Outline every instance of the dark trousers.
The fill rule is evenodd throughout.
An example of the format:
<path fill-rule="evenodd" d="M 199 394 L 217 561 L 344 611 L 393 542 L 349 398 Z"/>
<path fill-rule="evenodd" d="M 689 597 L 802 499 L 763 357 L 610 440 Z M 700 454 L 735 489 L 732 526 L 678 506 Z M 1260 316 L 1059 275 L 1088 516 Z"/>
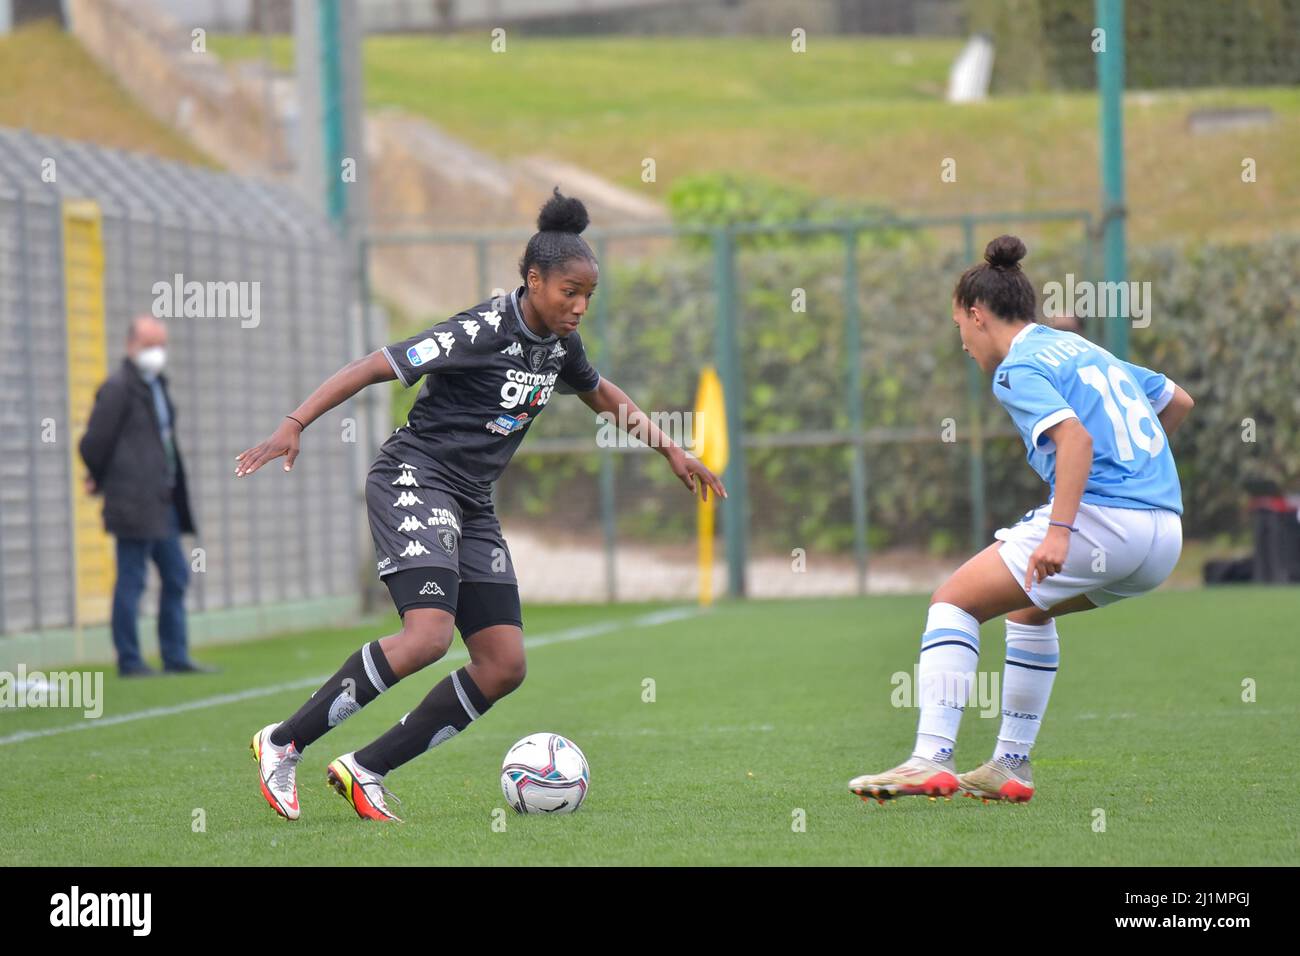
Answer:
<path fill-rule="evenodd" d="M 173 507 L 171 515 L 171 534 L 161 539 L 136 539 L 119 537 L 116 541 L 117 574 L 112 609 L 111 629 L 120 672 L 142 668 L 144 662 L 140 653 L 137 622 L 140 599 L 144 589 L 148 559 L 152 559 L 158 568 L 161 580 L 158 622 L 159 644 L 164 667 L 179 667 L 189 662 L 184 597 L 189 578 L 188 562 L 181 546 L 178 515 Z"/>

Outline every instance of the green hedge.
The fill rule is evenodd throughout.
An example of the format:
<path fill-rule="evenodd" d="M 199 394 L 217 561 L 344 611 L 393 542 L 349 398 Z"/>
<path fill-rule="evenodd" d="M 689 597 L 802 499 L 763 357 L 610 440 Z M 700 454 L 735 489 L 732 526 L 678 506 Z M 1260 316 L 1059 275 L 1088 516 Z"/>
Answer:
<path fill-rule="evenodd" d="M 1126 86 L 1132 89 L 1205 86 L 1294 85 L 1300 82 L 1300 0 L 1142 0 L 1125 4 Z M 1097 84 L 1091 33 L 1095 26 L 1093 0 L 967 0 L 969 29 L 990 34 L 995 41 L 994 90 L 1019 92 L 1052 89 L 1092 89 Z"/>
<path fill-rule="evenodd" d="M 1184 486 L 1189 536 L 1243 530 L 1245 483 L 1262 478 L 1295 490 L 1300 479 L 1300 239 L 1279 239 L 1259 245 L 1132 249 L 1129 277 L 1152 283 L 1152 326 L 1130 332 L 1133 360 L 1166 372 L 1195 396 L 1198 405 L 1173 444 Z M 915 238 L 896 249 L 864 249 L 858 259 L 865 425 L 869 428 L 920 429 L 924 438 L 875 446 L 869 452 L 871 545 L 904 544 L 960 553 L 969 546 L 968 444 L 939 441 L 944 419 L 953 418 L 962 437 L 969 428 L 968 367 L 949 315 L 952 284 L 966 263 L 956 254 Z M 843 251 L 832 248 L 747 249 L 738 253 L 738 313 L 745 392 L 745 427 L 751 435 L 845 429 L 849 423 L 844 345 Z M 714 295 L 711 256 L 684 249 L 640 264 L 607 263 L 600 295 L 608 297 L 603 337 L 593 321 L 583 333 L 599 368 L 648 410 L 689 410 L 701 365 L 713 361 Z M 756 550 L 851 549 L 849 458 L 843 446 L 750 450 L 748 473 Z M 499 485 L 501 513 L 582 526 L 598 520 L 598 454 L 519 456 Z M 645 452 L 618 456 L 619 533 L 644 539 L 681 540 L 695 520 L 678 483 L 657 456 Z M 1027 466 L 1019 437 L 990 438 L 986 456 L 989 522 L 994 529 L 1045 499 L 1045 488 Z M 570 398 L 553 402 L 537 438 L 582 437 L 594 443 L 594 420 L 582 403 Z M 1033 249 L 1025 267 L 1037 286 L 1084 270 L 1082 249 Z M 980 377 L 979 406 L 987 428 L 1009 430 L 1011 423 Z M 807 312 L 791 312 L 791 289 L 806 290 Z M 1242 442 L 1242 419 L 1256 421 L 1256 442 Z"/>

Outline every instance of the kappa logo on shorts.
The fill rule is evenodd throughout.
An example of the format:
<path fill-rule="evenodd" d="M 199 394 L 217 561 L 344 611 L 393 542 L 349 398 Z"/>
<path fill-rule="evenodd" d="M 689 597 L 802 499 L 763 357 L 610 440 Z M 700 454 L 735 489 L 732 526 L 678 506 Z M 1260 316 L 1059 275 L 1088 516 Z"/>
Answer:
<path fill-rule="evenodd" d="M 437 583 L 433 581 L 429 581 L 424 584 L 419 593 L 421 595 L 445 596 L 445 593 Z"/>
<path fill-rule="evenodd" d="M 430 553 L 419 541 L 410 540 L 407 547 L 401 554 L 400 557 L 413 557 L 425 555 Z"/>
<path fill-rule="evenodd" d="M 416 505 L 422 505 L 423 501 L 419 497 L 408 491 L 403 491 L 393 503 L 392 507 L 412 507 Z"/>
<path fill-rule="evenodd" d="M 412 532 L 423 529 L 423 525 L 419 518 L 408 513 L 395 530 L 399 532 Z"/>
<path fill-rule="evenodd" d="M 447 554 L 451 555 L 455 552 L 456 546 L 456 533 L 449 528 L 443 528 L 437 531 L 437 539 L 440 545 Z"/>

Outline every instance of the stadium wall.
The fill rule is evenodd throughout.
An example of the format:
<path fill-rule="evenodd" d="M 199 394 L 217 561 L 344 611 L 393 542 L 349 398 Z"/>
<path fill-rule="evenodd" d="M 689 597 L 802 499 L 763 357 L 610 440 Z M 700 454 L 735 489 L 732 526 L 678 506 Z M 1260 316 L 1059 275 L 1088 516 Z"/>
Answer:
<path fill-rule="evenodd" d="M 351 320 L 353 266 L 329 226 L 283 188 L 149 157 L 0 129 L 0 340 L 6 343 L 0 363 L 0 664 L 21 652 L 25 661 L 110 659 L 106 628 L 113 577 L 113 550 L 99 523 L 100 500 L 86 497 L 77 447 L 98 385 L 123 357 L 127 326 L 134 315 L 153 312 L 169 325 L 169 386 L 199 534 L 184 539 L 193 572 L 188 597 L 195 643 L 255 635 L 327 621 L 338 623 L 356 610 L 361 556 L 368 555 L 358 517 L 365 421 L 350 402 L 313 425 L 317 435 L 291 475 L 272 470 L 251 480 L 233 481 L 233 456 L 271 431 L 277 410 L 292 408 L 308 389 L 359 353 Z M 205 303 L 188 311 L 170 308 L 160 290 L 181 283 L 237 283 L 247 308 L 236 315 Z M 151 585 L 141 608 L 156 607 L 156 589 Z M 146 621 L 143 646 L 154 646 Z"/>

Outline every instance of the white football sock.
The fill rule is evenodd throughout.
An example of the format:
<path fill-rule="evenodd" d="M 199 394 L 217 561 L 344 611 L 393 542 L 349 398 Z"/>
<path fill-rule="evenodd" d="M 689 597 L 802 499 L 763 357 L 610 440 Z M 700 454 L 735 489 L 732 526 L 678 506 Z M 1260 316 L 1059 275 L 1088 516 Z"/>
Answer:
<path fill-rule="evenodd" d="M 942 762 L 950 758 L 953 751 L 964 707 L 969 699 L 979 655 L 979 623 L 972 615 L 952 604 L 937 603 L 930 606 L 922 639 L 918 670 L 920 716 L 914 755 Z"/>
<path fill-rule="evenodd" d="M 1059 642 L 1054 619 L 1043 625 L 1018 624 L 1008 620 L 1006 624 L 1006 665 L 1004 669 L 1002 693 L 1002 722 L 993 759 L 1018 756 L 1027 759 L 1038 734 L 1059 664 Z"/>

